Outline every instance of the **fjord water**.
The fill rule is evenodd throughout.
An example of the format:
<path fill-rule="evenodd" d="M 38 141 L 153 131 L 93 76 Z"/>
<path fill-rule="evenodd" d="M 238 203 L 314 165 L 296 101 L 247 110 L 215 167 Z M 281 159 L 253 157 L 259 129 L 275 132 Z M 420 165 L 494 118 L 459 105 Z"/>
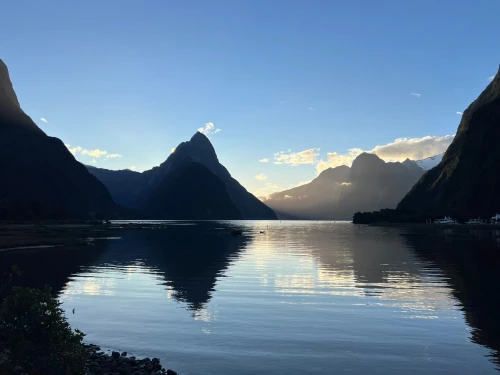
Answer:
<path fill-rule="evenodd" d="M 49 283 L 56 289 L 71 324 L 87 334 L 86 340 L 105 348 L 127 351 L 129 355 L 159 357 L 164 365 L 183 374 L 326 374 L 496 374 L 500 336 L 498 284 L 499 249 L 494 239 L 477 240 L 458 237 L 416 235 L 399 228 L 380 228 L 329 222 L 239 222 L 173 222 L 165 229 L 130 231 L 112 234 L 120 239 L 95 240 L 95 245 L 75 250 L 2 255 L 2 263 L 18 263 L 30 273 L 31 283 Z M 230 236 L 229 230 L 235 227 L 243 229 L 243 236 Z"/>

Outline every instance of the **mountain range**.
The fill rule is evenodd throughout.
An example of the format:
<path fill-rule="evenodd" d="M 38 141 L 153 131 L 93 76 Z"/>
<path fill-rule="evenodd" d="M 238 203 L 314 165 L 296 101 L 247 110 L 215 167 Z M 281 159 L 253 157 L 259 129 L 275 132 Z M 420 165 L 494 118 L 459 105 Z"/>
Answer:
<path fill-rule="evenodd" d="M 263 201 L 276 212 L 279 218 L 286 219 L 341 220 L 351 219 L 354 212 L 361 210 L 366 211 L 372 211 L 384 208 L 394 208 L 420 177 L 424 174 L 424 170 L 416 162 L 407 160 L 402 163 L 386 163 L 374 154 L 362 153 L 352 162 L 352 167 L 342 166 L 327 169 L 320 173 L 318 177 L 307 184 L 280 192 L 272 194 Z"/>

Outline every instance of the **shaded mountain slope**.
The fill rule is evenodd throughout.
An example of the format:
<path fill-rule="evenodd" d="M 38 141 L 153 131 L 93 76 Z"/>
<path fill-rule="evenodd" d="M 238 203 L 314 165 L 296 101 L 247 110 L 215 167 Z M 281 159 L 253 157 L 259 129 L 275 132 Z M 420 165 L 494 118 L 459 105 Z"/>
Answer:
<path fill-rule="evenodd" d="M 44 219 L 89 218 L 91 212 L 101 213 L 109 217 L 115 215 L 116 207 L 106 187 L 87 171 L 85 167 L 76 160 L 59 139 L 48 136 L 22 111 L 11 83 L 7 68 L 0 59 L 0 179 L 0 219 Z"/>
<path fill-rule="evenodd" d="M 488 217 L 500 211 L 500 147 L 498 147 L 500 136 L 500 69 L 495 78 L 472 104 L 467 108 L 462 117 L 456 136 L 443 157 L 442 161 L 434 168 L 428 171 L 398 205 L 398 209 L 411 209 L 431 216 L 452 215 L 462 219 L 479 216 Z"/>
<path fill-rule="evenodd" d="M 168 177 L 163 179 L 156 191 L 151 194 L 144 206 L 148 213 L 159 219 L 198 220 L 211 220 L 224 219 L 228 220 L 241 219 L 241 214 L 230 198 L 223 183 L 203 165 L 192 162 L 171 172 Z"/>

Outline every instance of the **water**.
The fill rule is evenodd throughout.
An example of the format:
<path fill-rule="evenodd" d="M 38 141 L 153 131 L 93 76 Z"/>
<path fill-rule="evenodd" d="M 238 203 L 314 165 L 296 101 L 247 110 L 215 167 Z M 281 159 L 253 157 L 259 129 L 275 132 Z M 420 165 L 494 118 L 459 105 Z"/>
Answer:
<path fill-rule="evenodd" d="M 379 228 L 327 222 L 198 222 L 161 229 L 113 233 L 110 238 L 97 241 L 90 247 L 66 250 L 58 248 L 32 253 L 0 254 L 1 265 L 18 264 L 25 272 L 20 282 L 29 285 L 51 284 L 57 292 L 72 326 L 86 332 L 88 341 L 109 349 L 127 351 L 129 355 L 159 357 L 164 365 L 183 374 L 326 374 L 497 374 L 500 343 L 500 298 L 497 293 L 500 251 L 494 239 L 475 240 L 442 236 L 417 236 L 398 228 Z M 231 237 L 228 227 L 243 227 L 244 237 Z"/>

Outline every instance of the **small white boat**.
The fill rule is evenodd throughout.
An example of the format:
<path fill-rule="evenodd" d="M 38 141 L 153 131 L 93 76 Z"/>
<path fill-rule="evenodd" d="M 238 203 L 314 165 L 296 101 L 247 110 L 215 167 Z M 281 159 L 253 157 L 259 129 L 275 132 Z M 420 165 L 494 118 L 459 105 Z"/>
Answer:
<path fill-rule="evenodd" d="M 434 224 L 445 224 L 449 225 L 457 223 L 456 222 L 455 220 L 450 218 L 450 217 L 445 216 L 443 219 L 438 219 L 434 220 Z"/>
<path fill-rule="evenodd" d="M 490 219 L 491 224 L 500 224 L 500 214 L 497 214 Z"/>
<path fill-rule="evenodd" d="M 465 223 L 471 225 L 478 224 L 482 224 L 482 219 L 478 218 L 476 219 L 468 219 L 470 220 Z"/>

